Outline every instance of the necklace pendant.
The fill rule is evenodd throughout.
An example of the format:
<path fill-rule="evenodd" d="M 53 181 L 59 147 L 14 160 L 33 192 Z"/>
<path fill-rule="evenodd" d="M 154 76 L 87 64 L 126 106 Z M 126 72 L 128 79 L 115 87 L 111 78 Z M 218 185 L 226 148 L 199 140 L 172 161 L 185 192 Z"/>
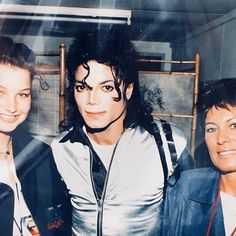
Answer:
<path fill-rule="evenodd" d="M 10 146 L 12 139 L 11 137 L 10 140 L 8 144 L 8 148 L 7 146 L 8 150 L 5 152 L 1 152 L 0 150 L 0 160 L 7 160 L 10 154 L 10 149 L 9 151 L 10 147 Z"/>
<path fill-rule="evenodd" d="M 5 151 L 7 152 L 0 152 L 0 160 L 7 160 L 10 154 L 10 151 Z"/>
<path fill-rule="evenodd" d="M 10 152 L 8 150 L 3 156 L 4 159 L 8 159 Z"/>
<path fill-rule="evenodd" d="M 7 159 L 8 158 L 8 154 L 6 152 L 3 156 L 4 159 Z"/>
<path fill-rule="evenodd" d="M 7 160 L 8 158 L 8 154 L 4 153 L 0 153 L 0 160 Z"/>

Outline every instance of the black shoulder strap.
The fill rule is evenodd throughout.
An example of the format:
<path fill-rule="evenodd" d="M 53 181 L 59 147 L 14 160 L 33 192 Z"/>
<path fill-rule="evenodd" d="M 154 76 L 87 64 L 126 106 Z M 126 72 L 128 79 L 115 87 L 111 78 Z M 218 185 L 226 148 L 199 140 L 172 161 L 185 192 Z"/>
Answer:
<path fill-rule="evenodd" d="M 172 130 L 170 124 L 164 120 L 161 119 L 161 122 L 162 126 L 167 142 L 170 153 L 172 163 L 173 167 L 174 169 L 178 163 L 177 153 L 176 150 L 175 145 L 172 134 Z"/>
<path fill-rule="evenodd" d="M 158 148 L 162 165 L 164 178 L 163 196 L 163 200 L 165 198 L 165 194 L 167 182 L 168 176 L 168 169 L 165 154 L 163 146 L 163 142 L 161 137 L 159 128 L 155 122 L 153 120 L 152 125 L 152 129 L 155 140 Z"/>
<path fill-rule="evenodd" d="M 180 170 L 178 161 L 177 154 L 174 141 L 173 139 L 171 125 L 166 121 L 161 119 L 161 122 L 162 126 L 167 142 L 167 143 L 171 158 L 173 170 L 174 170 L 173 174 L 175 178 L 175 180 L 178 180 L 180 176 Z"/>
<path fill-rule="evenodd" d="M 170 124 L 164 120 L 161 119 L 162 128 L 164 132 L 169 150 L 171 158 L 172 164 L 174 171 L 175 176 L 176 174 L 176 178 L 178 178 L 179 174 L 178 167 L 178 161 L 177 154 L 176 150 L 175 145 L 172 134 L 172 130 Z M 158 125 L 154 122 L 152 122 L 152 127 L 153 133 L 159 152 L 161 160 L 163 171 L 164 177 L 164 181 L 163 200 L 165 197 L 165 192 L 167 183 L 168 175 L 168 168 L 166 160 L 166 158 L 163 146 L 163 142 L 161 137 L 160 132 Z"/>

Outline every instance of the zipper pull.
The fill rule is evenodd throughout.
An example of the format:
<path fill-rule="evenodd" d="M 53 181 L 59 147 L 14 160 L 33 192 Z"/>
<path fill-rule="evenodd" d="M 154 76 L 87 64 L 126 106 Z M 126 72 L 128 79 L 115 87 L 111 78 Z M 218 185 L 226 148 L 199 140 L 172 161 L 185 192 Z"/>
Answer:
<path fill-rule="evenodd" d="M 103 200 L 99 199 L 97 200 L 98 208 L 98 212 L 101 212 L 102 210 L 103 204 Z"/>

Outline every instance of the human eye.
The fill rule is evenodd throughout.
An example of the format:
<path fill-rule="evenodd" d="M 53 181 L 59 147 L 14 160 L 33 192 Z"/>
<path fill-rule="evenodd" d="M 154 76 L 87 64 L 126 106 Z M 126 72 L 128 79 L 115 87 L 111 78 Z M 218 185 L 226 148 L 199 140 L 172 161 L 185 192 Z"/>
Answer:
<path fill-rule="evenodd" d="M 79 92 L 83 92 L 86 88 L 85 84 L 80 82 L 76 82 L 75 87 L 76 91 Z"/>
<path fill-rule="evenodd" d="M 85 90 L 85 86 L 83 85 L 76 85 L 75 88 L 77 92 L 81 92 Z"/>
<path fill-rule="evenodd" d="M 106 84 L 108 85 L 103 85 L 102 88 L 102 90 L 106 92 L 110 92 L 114 90 L 114 86 L 110 85 Z"/>
<path fill-rule="evenodd" d="M 236 122 L 234 122 L 229 126 L 233 129 L 236 129 Z"/>
<path fill-rule="evenodd" d="M 206 134 L 207 133 L 211 133 L 215 132 L 217 128 L 212 126 L 206 126 L 205 129 Z"/>
<path fill-rule="evenodd" d="M 31 96 L 31 93 L 29 92 L 22 92 L 18 94 L 21 98 L 27 98 Z"/>

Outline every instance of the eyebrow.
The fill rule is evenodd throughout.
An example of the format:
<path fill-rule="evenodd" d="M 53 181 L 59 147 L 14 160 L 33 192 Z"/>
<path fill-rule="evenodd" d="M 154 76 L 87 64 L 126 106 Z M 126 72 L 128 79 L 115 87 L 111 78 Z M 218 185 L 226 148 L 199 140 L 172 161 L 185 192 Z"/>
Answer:
<path fill-rule="evenodd" d="M 31 90 L 30 86 L 29 88 L 24 88 L 18 91 L 26 91 Z M 0 88 L 5 89 L 7 89 L 7 87 L 0 85 Z"/>
<path fill-rule="evenodd" d="M 226 119 L 226 122 L 229 122 L 235 119 L 236 119 L 236 116 L 235 116 L 231 118 L 230 117 L 227 121 Z"/>
<path fill-rule="evenodd" d="M 87 84 L 87 82 L 82 80 L 81 81 L 79 80 L 75 80 L 75 83 L 86 84 L 86 86 L 87 86 L 92 89 L 93 87 Z M 107 80 L 103 81 L 97 84 L 99 85 L 103 85 L 109 82 L 111 82 L 115 83 L 115 81 L 113 80 Z"/>
<path fill-rule="evenodd" d="M 26 88 L 21 90 L 19 91 L 30 91 L 32 89 L 30 88 Z"/>
<path fill-rule="evenodd" d="M 225 121 L 228 122 L 229 122 L 235 119 L 236 119 L 236 115 L 235 117 L 230 118 L 227 120 Z M 214 122 L 208 122 L 204 124 L 207 125 L 211 124 L 216 125 Z"/>
<path fill-rule="evenodd" d="M 103 84 L 109 82 L 114 82 L 116 81 L 109 79 L 111 80 L 105 80 L 99 83 L 99 84 Z M 83 83 L 83 80 L 81 80 L 75 79 L 75 82 L 82 83 Z"/>
<path fill-rule="evenodd" d="M 116 82 L 113 80 L 107 80 L 103 81 L 100 83 L 98 84 L 102 85 L 108 82 Z"/>
<path fill-rule="evenodd" d="M 208 122 L 206 123 L 204 124 L 206 125 L 217 125 L 213 122 Z"/>

